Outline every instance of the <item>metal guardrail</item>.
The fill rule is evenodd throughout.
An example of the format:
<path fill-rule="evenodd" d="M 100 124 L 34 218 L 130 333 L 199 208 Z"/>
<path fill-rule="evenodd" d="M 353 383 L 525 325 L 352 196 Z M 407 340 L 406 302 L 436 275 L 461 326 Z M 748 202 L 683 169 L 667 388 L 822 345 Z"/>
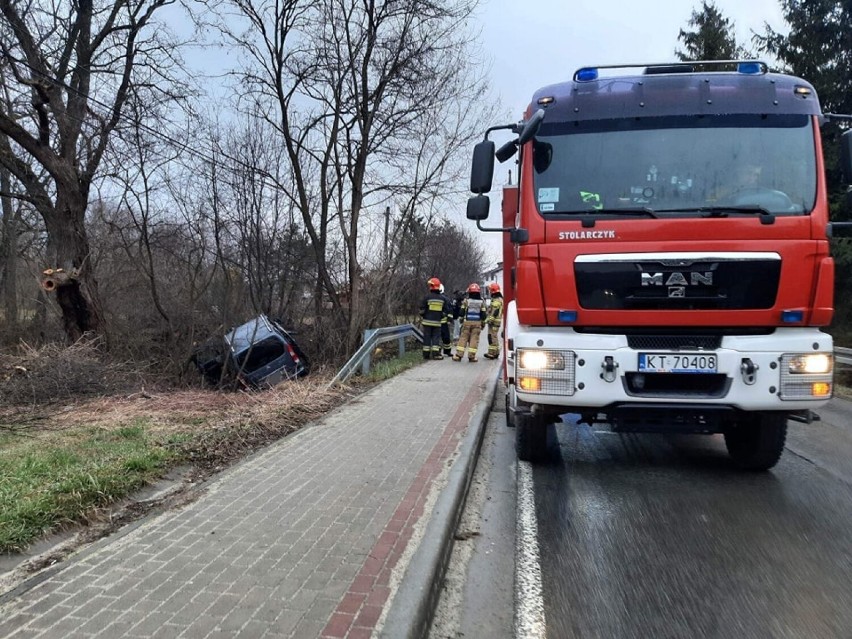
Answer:
<path fill-rule="evenodd" d="M 399 356 L 405 354 L 405 337 L 413 337 L 422 343 L 423 336 L 421 330 L 413 324 L 406 324 L 397 326 L 365 330 L 363 344 L 358 350 L 341 369 L 328 386 L 346 381 L 360 367 L 364 375 L 369 373 L 371 361 L 371 355 L 374 349 L 378 344 L 398 339 Z M 834 351 L 836 364 L 852 365 L 852 348 L 835 347 Z"/>
<path fill-rule="evenodd" d="M 848 365 L 852 365 L 852 348 L 835 347 L 834 351 L 835 355 L 835 361 L 840 364 Z"/>
<path fill-rule="evenodd" d="M 423 337 L 421 330 L 411 323 L 403 325 L 365 330 L 363 344 L 341 369 L 329 385 L 344 382 L 360 367 L 363 374 L 368 374 L 370 369 L 371 355 L 375 347 L 381 343 L 398 340 L 399 356 L 403 355 L 405 351 L 405 337 L 413 337 L 422 343 Z"/>

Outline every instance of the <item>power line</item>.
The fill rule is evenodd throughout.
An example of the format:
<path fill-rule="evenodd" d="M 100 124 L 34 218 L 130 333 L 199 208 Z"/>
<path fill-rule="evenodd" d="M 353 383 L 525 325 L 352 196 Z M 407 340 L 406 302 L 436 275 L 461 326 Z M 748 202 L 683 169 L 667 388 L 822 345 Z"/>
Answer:
<path fill-rule="evenodd" d="M 220 167 L 231 171 L 231 167 L 218 163 L 217 159 L 148 125 L 133 119 L 120 110 L 118 114 L 118 118 L 135 125 L 140 129 L 159 139 L 167 142 L 188 153 L 209 163 L 215 167 Z M 90 95 L 85 94 L 64 82 L 48 76 L 31 65 L 25 60 L 17 58 L 10 58 L 15 62 L 29 69 L 32 73 L 65 90 L 85 99 L 89 103 L 99 106 L 111 112 L 113 107 Z M 257 174 L 263 180 L 267 180 L 273 188 L 279 189 L 278 184 L 274 177 L 267 171 L 230 155 L 219 149 L 219 155 L 241 167 Z M 80 124 L 86 124 L 86 121 L 68 115 Z"/>

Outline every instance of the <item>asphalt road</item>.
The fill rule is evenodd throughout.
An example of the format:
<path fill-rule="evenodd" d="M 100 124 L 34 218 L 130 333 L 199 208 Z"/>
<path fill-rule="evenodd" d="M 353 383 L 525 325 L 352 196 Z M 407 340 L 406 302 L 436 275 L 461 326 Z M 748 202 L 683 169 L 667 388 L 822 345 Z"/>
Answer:
<path fill-rule="evenodd" d="M 808 426 L 791 422 L 788 447 L 778 466 L 770 473 L 744 473 L 732 468 L 720 437 L 696 436 L 619 435 L 572 424 L 555 428 L 554 455 L 549 463 L 526 469 L 511 465 L 511 432 L 496 418 L 481 458 L 485 507 L 472 504 L 465 529 L 479 533 L 462 543 L 470 558 L 456 579 L 456 626 L 445 626 L 432 637 L 486 636 L 475 632 L 479 624 L 489 624 L 487 636 L 545 636 L 550 638 L 659 637 L 852 638 L 852 404 L 837 399 L 820 412 L 824 420 Z M 539 575 L 527 576 L 530 539 L 520 527 L 515 538 L 515 556 L 521 563 L 488 561 L 487 550 L 515 532 L 516 520 L 505 514 L 523 502 L 527 490 L 532 498 L 534 539 Z M 543 609 L 534 624 L 517 617 L 536 613 L 536 588 L 540 587 Z M 516 584 L 513 604 L 507 604 L 503 591 L 507 581 Z M 506 606 L 514 609 L 514 629 L 508 627 Z"/>

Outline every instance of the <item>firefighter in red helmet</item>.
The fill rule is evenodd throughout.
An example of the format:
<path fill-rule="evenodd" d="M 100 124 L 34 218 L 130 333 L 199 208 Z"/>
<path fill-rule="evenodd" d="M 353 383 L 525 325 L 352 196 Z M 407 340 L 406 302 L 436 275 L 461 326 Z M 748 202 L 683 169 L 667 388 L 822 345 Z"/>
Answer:
<path fill-rule="evenodd" d="M 469 361 L 474 362 L 478 361 L 476 356 L 481 330 L 484 325 L 486 314 L 484 303 L 481 297 L 481 292 L 479 284 L 473 283 L 468 286 L 468 297 L 462 304 L 460 318 L 463 322 L 453 361 L 460 361 L 464 355 L 466 348 Z"/>
<path fill-rule="evenodd" d="M 430 291 L 424 298 L 420 306 L 421 325 L 423 336 L 423 359 L 443 359 L 441 352 L 441 327 L 445 322 L 450 311 L 448 301 L 440 292 L 442 285 L 438 278 L 433 277 L 426 281 Z"/>
<path fill-rule="evenodd" d="M 489 292 L 491 296 L 491 302 L 488 308 L 486 323 L 488 327 L 488 350 L 485 356 L 488 359 L 497 359 L 500 354 L 500 338 L 499 333 L 503 315 L 503 300 L 499 284 L 493 281 L 488 287 Z"/>

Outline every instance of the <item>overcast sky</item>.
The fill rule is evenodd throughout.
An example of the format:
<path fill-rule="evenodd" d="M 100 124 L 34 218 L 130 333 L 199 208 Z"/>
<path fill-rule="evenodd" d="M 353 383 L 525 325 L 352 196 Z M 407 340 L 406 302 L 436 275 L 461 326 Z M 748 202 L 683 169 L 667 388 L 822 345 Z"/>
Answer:
<path fill-rule="evenodd" d="M 490 79 L 495 93 L 507 110 L 508 122 L 520 119 L 535 90 L 549 84 L 570 79 L 577 68 L 602 64 L 652 63 L 675 61 L 674 50 L 684 48 L 678 40 L 679 29 L 686 29 L 693 10 L 702 6 L 699 0 L 484 0 L 479 12 L 483 53 L 491 63 Z M 763 33 L 765 22 L 777 31 L 786 31 L 779 0 L 716 0 L 715 4 L 724 16 L 733 22 L 738 43 L 750 48 L 752 31 Z M 483 234 L 490 258 L 501 260 L 500 233 Z M 496 226 L 499 214 L 499 191 L 493 191 L 490 223 Z M 494 188 L 504 184 L 507 165 L 498 165 Z"/>
<path fill-rule="evenodd" d="M 570 78 L 578 67 L 603 64 L 668 62 L 675 60 L 674 50 L 682 47 L 677 38 L 680 29 L 687 28 L 692 11 L 700 6 L 700 1 L 675 0 L 484 0 L 479 11 L 484 54 L 492 60 L 491 76 L 494 87 L 514 117 L 521 114 L 536 88 Z M 717 0 L 714 5 L 735 24 L 738 43 L 751 46 L 751 31 L 763 32 L 763 23 L 768 23 L 776 30 L 785 31 L 779 0 Z"/>

